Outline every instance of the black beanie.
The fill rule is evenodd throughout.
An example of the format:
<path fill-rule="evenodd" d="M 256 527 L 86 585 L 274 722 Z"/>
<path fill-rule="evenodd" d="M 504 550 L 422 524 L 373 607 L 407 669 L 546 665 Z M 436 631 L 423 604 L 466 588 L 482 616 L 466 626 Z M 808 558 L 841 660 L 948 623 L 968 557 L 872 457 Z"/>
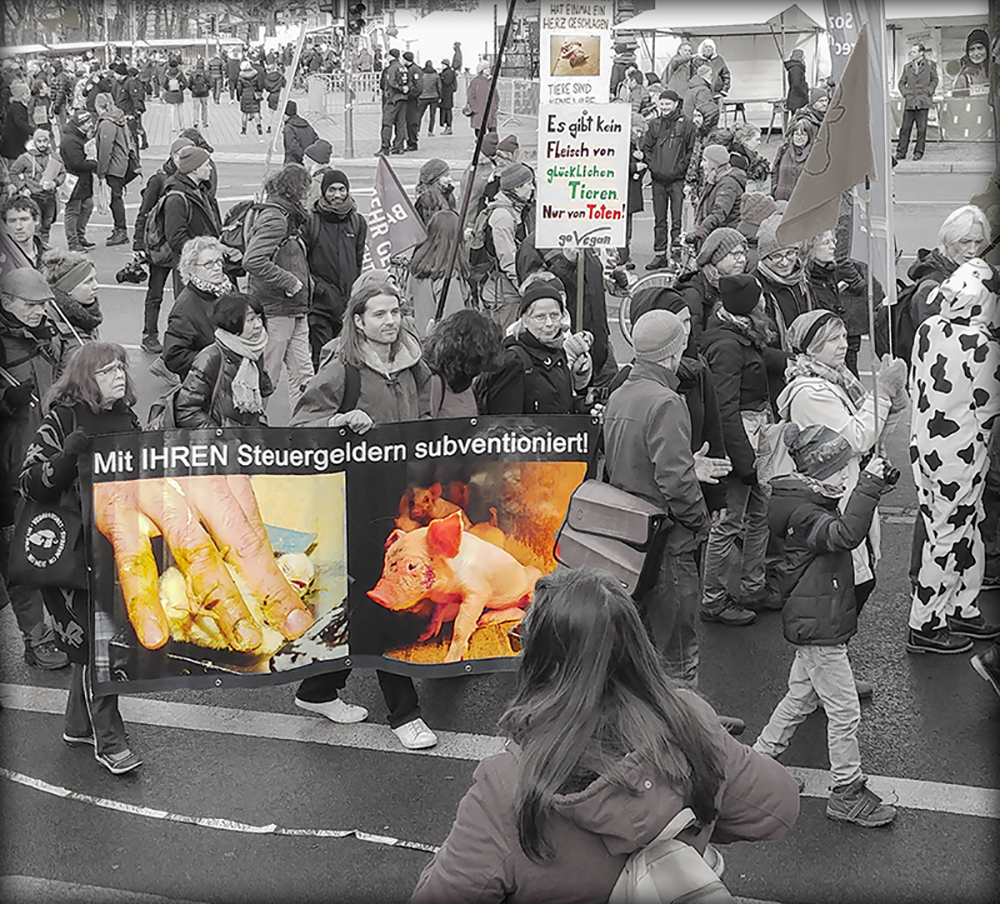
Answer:
<path fill-rule="evenodd" d="M 674 89 L 668 88 L 661 92 L 660 96 L 664 98 L 671 99 L 677 103 L 681 103 L 682 99 L 678 93 Z"/>
<path fill-rule="evenodd" d="M 989 39 L 986 31 L 982 29 L 973 29 L 968 35 L 966 43 L 966 53 L 967 55 L 973 44 L 980 44 L 988 49 L 990 45 Z"/>
<path fill-rule="evenodd" d="M 722 297 L 723 307 L 732 314 L 747 316 L 754 310 L 761 296 L 761 288 L 754 277 L 748 274 L 738 274 L 730 276 L 722 276 L 719 280 L 719 290 Z"/>
<path fill-rule="evenodd" d="M 549 277 L 535 279 L 525 290 L 519 304 L 519 316 L 523 316 L 534 302 L 543 298 L 552 298 L 564 309 L 564 305 L 562 296 L 563 286 L 560 279 L 554 275 Z"/>
<path fill-rule="evenodd" d="M 296 101 L 288 100 L 285 106 L 285 112 L 284 110 L 286 116 L 297 116 L 297 105 Z"/>
<path fill-rule="evenodd" d="M 344 184 L 350 194 L 350 183 L 348 177 L 343 171 L 337 170 L 330 170 L 325 172 L 321 181 L 321 190 L 324 197 L 327 190 L 331 184 L 338 183 Z"/>

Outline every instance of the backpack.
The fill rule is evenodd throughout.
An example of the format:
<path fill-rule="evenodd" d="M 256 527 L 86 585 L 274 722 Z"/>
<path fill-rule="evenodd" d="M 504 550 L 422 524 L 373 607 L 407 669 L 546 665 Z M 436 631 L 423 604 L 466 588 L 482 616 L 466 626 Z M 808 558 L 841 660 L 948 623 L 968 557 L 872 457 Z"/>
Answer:
<path fill-rule="evenodd" d="M 679 833 L 697 821 L 691 808 L 685 808 L 671 820 L 659 835 L 649 843 L 629 856 L 609 898 L 609 904 L 667 904 L 671 902 L 698 902 L 702 904 L 735 904 L 735 900 L 716 874 L 694 847 L 676 838 Z"/>
<path fill-rule="evenodd" d="M 167 80 L 167 91 L 172 93 L 181 91 L 180 80 L 176 77 L 170 76 Z"/>
<path fill-rule="evenodd" d="M 189 204 L 183 192 L 173 189 L 163 192 L 148 215 L 145 222 L 143 241 L 147 258 L 150 264 L 161 267 L 172 267 L 174 262 L 174 253 L 167 240 L 165 225 L 165 203 L 168 196 L 172 194 L 177 194 L 184 198 L 185 206 Z"/>
<path fill-rule="evenodd" d="M 345 379 L 342 399 L 337 413 L 345 413 L 354 410 L 357 406 L 360 397 L 361 381 L 361 375 L 359 369 L 351 363 L 345 362 Z"/>
<path fill-rule="evenodd" d="M 247 238 L 251 230 L 257 212 L 264 209 L 271 208 L 285 212 L 279 205 L 260 202 L 256 202 L 250 198 L 236 204 L 228 211 L 224 219 L 220 236 L 222 244 L 239 252 L 240 261 L 245 253 Z M 247 272 L 240 266 L 229 268 L 230 275 L 241 276 Z"/>
<path fill-rule="evenodd" d="M 886 296 L 875 311 L 875 325 L 874 346 L 876 355 L 880 358 L 887 354 L 904 359 L 909 366 L 916 333 L 916 326 L 913 321 L 911 310 L 912 297 L 922 283 L 914 283 L 903 288 L 898 292 L 896 304 L 890 306 Z"/>
<path fill-rule="evenodd" d="M 207 76 L 203 72 L 199 71 L 192 76 L 191 83 L 191 92 L 193 96 L 207 96 L 210 88 Z"/>
<path fill-rule="evenodd" d="M 491 203 L 480 210 L 475 219 L 468 247 L 470 270 L 469 282 L 474 287 L 478 287 L 486 278 L 492 270 L 496 262 L 496 255 L 489 218 L 497 206 Z"/>

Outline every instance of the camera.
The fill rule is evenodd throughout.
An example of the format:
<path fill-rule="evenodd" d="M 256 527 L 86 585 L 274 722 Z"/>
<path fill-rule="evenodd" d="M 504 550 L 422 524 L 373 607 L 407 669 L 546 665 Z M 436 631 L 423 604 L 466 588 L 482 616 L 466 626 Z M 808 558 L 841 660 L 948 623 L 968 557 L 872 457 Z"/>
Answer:
<path fill-rule="evenodd" d="M 137 261 L 132 261 L 114 275 L 118 284 L 125 283 L 142 284 L 148 279 L 147 274 L 141 263 Z"/>

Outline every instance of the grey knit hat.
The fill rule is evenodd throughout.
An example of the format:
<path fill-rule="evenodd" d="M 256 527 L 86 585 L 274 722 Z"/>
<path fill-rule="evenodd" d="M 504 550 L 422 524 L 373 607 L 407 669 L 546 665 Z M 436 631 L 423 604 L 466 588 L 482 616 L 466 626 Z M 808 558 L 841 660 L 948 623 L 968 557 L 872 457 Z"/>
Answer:
<path fill-rule="evenodd" d="M 729 227 L 719 227 L 712 231 L 703 243 L 697 256 L 696 262 L 698 266 L 702 267 L 709 263 L 715 264 L 720 260 L 739 246 L 748 247 L 747 239 L 736 229 Z"/>
<path fill-rule="evenodd" d="M 782 214 L 779 210 L 762 221 L 757 234 L 757 243 L 758 259 L 763 260 L 768 256 L 784 247 L 793 247 L 780 244 L 777 238 L 776 231 L 782 220 Z"/>
<path fill-rule="evenodd" d="M 655 309 L 641 315 L 634 325 L 632 337 L 636 358 L 657 362 L 677 353 L 685 347 L 686 339 L 683 326 L 679 317 L 671 311 Z"/>
<path fill-rule="evenodd" d="M 448 164 L 443 160 L 439 158 L 432 158 L 422 165 L 419 175 L 419 183 L 428 184 L 432 183 L 448 172 L 450 168 Z"/>
<path fill-rule="evenodd" d="M 500 176 L 500 187 L 502 190 L 509 191 L 514 189 L 525 183 L 530 181 L 534 178 L 534 174 L 530 167 L 522 163 L 512 163 L 503 169 Z"/>
<path fill-rule="evenodd" d="M 849 443 L 842 435 L 823 425 L 811 425 L 800 429 L 796 424 L 790 423 L 784 428 L 783 439 L 795 463 L 796 469 L 799 473 L 821 481 L 828 478 L 847 465 L 853 457 L 854 453 Z"/>

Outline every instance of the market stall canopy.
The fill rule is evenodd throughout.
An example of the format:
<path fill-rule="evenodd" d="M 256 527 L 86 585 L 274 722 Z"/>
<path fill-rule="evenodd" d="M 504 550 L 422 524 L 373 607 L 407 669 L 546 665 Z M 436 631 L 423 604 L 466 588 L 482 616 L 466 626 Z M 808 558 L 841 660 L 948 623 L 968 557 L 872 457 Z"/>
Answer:
<path fill-rule="evenodd" d="M 921 20 L 925 26 L 973 26 L 986 23 L 989 18 L 989 0 L 952 0 L 946 4 L 936 0 L 886 0 L 885 4 L 886 20 L 889 24 L 906 20 Z"/>
<path fill-rule="evenodd" d="M 822 25 L 795 5 L 779 0 L 748 3 L 737 0 L 702 0 L 701 3 L 648 10 L 613 27 L 616 32 L 655 32 L 681 34 L 695 34 L 699 36 L 732 36 L 766 34 L 783 30 L 789 34 L 818 32 L 823 30 Z"/>
<path fill-rule="evenodd" d="M 48 49 L 45 45 L 37 44 L 29 44 L 27 45 L 20 45 L 0 47 L 0 58 L 9 58 L 23 56 L 30 56 L 45 53 Z"/>

